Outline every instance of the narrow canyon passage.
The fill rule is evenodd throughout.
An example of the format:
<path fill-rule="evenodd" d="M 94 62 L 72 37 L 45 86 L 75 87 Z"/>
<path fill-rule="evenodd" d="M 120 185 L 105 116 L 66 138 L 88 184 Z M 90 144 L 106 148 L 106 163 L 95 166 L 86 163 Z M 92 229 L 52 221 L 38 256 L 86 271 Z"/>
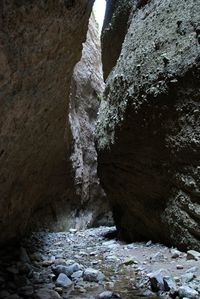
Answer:
<path fill-rule="evenodd" d="M 136 242 L 128 244 L 118 240 L 114 237 L 116 233 L 115 227 L 100 227 L 83 230 L 70 229 L 68 232 L 51 232 L 43 231 L 35 233 L 21 241 L 19 245 L 9 246 L 0 250 L 0 298 L 15 299 L 23 298 L 38 299 L 127 299 L 137 299 L 146 297 L 151 299 L 162 298 L 199 298 L 198 292 L 195 289 L 199 291 L 200 283 L 200 270 L 198 257 L 191 252 L 185 253 L 150 241 L 146 243 L 142 242 Z M 162 276 L 164 279 L 164 284 L 162 281 Z"/>
<path fill-rule="evenodd" d="M 200 94 L 200 0 L 168 0 L 51 0 L 47 1 L 1 0 L 0 8 L 0 299 L 116 299 L 149 298 L 200 299 Z"/>

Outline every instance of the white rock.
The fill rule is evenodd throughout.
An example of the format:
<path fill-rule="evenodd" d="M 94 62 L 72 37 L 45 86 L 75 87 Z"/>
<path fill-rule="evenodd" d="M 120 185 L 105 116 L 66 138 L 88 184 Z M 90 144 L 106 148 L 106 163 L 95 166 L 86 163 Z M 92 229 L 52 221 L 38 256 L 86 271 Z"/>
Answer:
<path fill-rule="evenodd" d="M 98 294 L 97 299 L 116 299 L 114 298 L 118 299 L 116 298 L 120 299 L 121 297 L 117 294 L 110 291 L 106 291 L 102 292 L 99 296 Z"/>
<path fill-rule="evenodd" d="M 180 257 L 181 253 L 181 252 L 176 249 L 171 249 L 172 258 L 176 258 Z"/>

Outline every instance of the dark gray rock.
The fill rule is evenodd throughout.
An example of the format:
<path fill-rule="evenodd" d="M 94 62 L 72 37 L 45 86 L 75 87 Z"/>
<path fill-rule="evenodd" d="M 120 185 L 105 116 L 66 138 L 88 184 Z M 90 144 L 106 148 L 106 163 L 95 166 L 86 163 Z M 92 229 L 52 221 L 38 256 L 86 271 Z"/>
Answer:
<path fill-rule="evenodd" d="M 67 276 L 71 276 L 74 272 L 81 270 L 83 270 L 83 266 L 77 263 L 75 263 L 69 266 L 65 266 L 61 265 L 53 266 L 52 269 L 55 274 L 58 275 L 61 273 L 63 273 L 67 275 Z"/>
<path fill-rule="evenodd" d="M 37 290 L 34 296 L 34 299 L 61 299 L 61 296 L 56 292 L 55 291 L 44 288 Z"/>

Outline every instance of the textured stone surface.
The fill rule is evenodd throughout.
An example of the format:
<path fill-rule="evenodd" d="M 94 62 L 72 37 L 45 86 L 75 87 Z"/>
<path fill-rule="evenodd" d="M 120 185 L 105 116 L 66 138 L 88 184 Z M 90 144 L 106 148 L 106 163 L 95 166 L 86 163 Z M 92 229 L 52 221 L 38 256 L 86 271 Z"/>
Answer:
<path fill-rule="evenodd" d="M 127 239 L 150 239 L 176 245 L 180 248 L 200 248 L 200 227 L 199 223 L 200 215 L 199 197 L 200 191 L 200 161 L 200 118 L 199 103 L 200 89 L 199 85 L 200 73 L 200 20 L 198 12 L 200 8 L 200 3 L 194 0 L 189 2 L 174 0 L 153 0 L 140 2 L 137 8 L 133 7 L 131 14 L 132 20 L 122 48 L 120 56 L 115 67 L 109 76 L 99 114 L 97 133 L 97 140 L 99 151 L 99 172 L 103 186 L 112 205 L 117 226 L 122 236 Z"/>
<path fill-rule="evenodd" d="M 102 70 L 101 52 L 100 39 L 97 25 L 93 13 L 90 19 L 90 23 L 86 43 L 84 44 L 81 61 L 76 66 L 74 70 L 70 96 L 69 120 L 72 138 L 72 153 L 70 158 L 72 162 L 73 174 L 77 201 L 81 203 L 79 209 L 79 213 L 81 217 L 82 221 L 88 221 L 88 225 L 106 224 L 110 221 L 111 217 L 107 199 L 103 190 L 99 183 L 99 179 L 97 175 L 97 154 L 94 142 L 94 133 L 97 116 L 97 113 L 104 88 L 104 84 Z"/>
<path fill-rule="evenodd" d="M 46 214 L 50 213 L 56 222 L 59 212 L 67 222 L 64 208 L 72 198 L 70 189 L 72 185 L 69 174 L 67 147 L 69 146 L 68 140 L 64 139 L 64 134 L 68 110 L 68 97 L 73 67 L 80 59 L 83 42 L 86 36 L 88 21 L 93 1 L 56 1 L 52 0 L 46 1 L 35 1 L 13 0 L 0 2 L 0 108 L 1 112 L 0 119 L 0 188 L 1 192 L 0 201 L 0 240 L 9 239 L 23 232 L 33 214 L 42 207 L 46 207 Z"/>
<path fill-rule="evenodd" d="M 104 78 L 106 79 L 112 69 L 115 65 L 120 54 L 122 45 L 129 26 L 129 22 L 128 21 L 132 6 L 136 7 L 136 0 L 106 0 L 107 4 L 106 5 L 106 11 L 101 40 L 102 40 L 102 54 L 103 68 Z"/>

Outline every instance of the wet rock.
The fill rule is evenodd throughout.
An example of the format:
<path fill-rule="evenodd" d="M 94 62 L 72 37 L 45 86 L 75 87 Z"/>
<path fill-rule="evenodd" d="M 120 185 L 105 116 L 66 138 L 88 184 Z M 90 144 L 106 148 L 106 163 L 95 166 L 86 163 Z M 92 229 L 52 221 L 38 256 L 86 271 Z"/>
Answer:
<path fill-rule="evenodd" d="M 103 280 L 104 278 L 104 274 L 98 270 L 96 270 L 92 268 L 87 268 L 83 273 L 83 278 L 85 281 L 92 282 L 98 282 Z"/>
<path fill-rule="evenodd" d="M 63 273 L 60 273 L 55 283 L 57 287 L 61 287 L 66 288 L 70 287 L 73 283 L 68 277 L 68 276 Z"/>
<path fill-rule="evenodd" d="M 195 290 L 191 288 L 188 286 L 182 286 L 180 287 L 179 287 L 178 291 L 179 295 L 181 298 L 185 297 L 193 299 L 198 299 L 199 297 L 199 293 Z"/>

